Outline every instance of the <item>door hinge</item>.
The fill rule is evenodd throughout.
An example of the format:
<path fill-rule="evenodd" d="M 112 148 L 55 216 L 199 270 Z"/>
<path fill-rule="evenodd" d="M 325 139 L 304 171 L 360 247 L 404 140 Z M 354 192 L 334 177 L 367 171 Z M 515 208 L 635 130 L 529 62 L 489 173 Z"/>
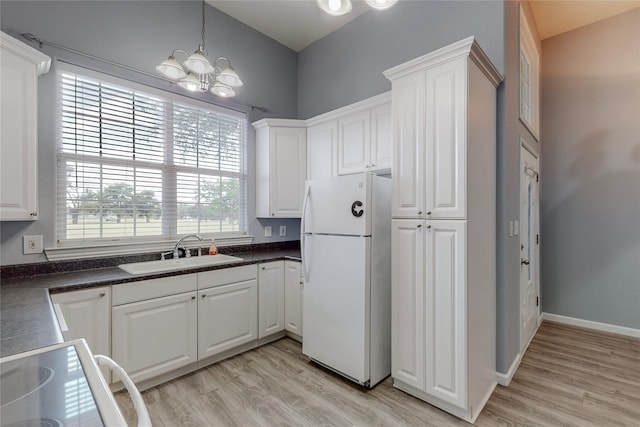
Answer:
<path fill-rule="evenodd" d="M 539 298 L 537 295 L 536 300 L 536 306 L 539 306 Z"/>
<path fill-rule="evenodd" d="M 536 244 L 539 244 L 539 234 L 537 234 L 536 237 Z"/>

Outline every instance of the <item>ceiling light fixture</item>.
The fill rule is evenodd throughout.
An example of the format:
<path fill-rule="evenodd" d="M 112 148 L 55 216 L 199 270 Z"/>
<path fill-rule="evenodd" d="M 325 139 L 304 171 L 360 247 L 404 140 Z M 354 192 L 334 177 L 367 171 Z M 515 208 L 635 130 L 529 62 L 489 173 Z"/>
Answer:
<path fill-rule="evenodd" d="M 317 0 L 319 7 L 328 14 L 334 16 L 340 16 L 349 13 L 352 9 L 352 5 L 351 0 Z M 365 0 L 368 5 L 373 8 L 379 10 L 387 9 L 395 4 L 399 0 Z"/>
<path fill-rule="evenodd" d="M 348 13 L 352 10 L 352 5 L 350 0 L 317 0 L 319 7 L 325 12 L 330 15 L 335 16 L 339 16 L 344 15 Z"/>
<path fill-rule="evenodd" d="M 202 0 L 202 16 L 201 43 L 196 51 L 189 56 L 188 52 L 182 49 L 175 49 L 168 58 L 156 67 L 157 72 L 176 82 L 179 86 L 190 91 L 200 91 L 205 92 L 209 90 L 215 95 L 225 98 L 230 98 L 236 95 L 234 88 L 244 85 L 232 66 L 229 59 L 221 56 L 215 59 L 212 64 L 207 58 L 207 54 L 205 50 L 205 1 Z M 188 56 L 181 65 L 174 57 L 178 51 Z"/>
<path fill-rule="evenodd" d="M 394 5 L 398 0 L 365 0 L 367 4 L 371 7 L 375 9 L 381 10 L 386 9 Z"/>

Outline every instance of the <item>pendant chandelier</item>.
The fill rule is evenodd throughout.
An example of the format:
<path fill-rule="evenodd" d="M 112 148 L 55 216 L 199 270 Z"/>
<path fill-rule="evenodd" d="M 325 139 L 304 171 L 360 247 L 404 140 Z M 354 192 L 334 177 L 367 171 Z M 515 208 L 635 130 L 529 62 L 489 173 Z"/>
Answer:
<path fill-rule="evenodd" d="M 241 87 L 243 83 L 233 68 L 229 59 L 222 56 L 215 59 L 213 63 L 209 62 L 205 48 L 205 1 L 202 0 L 202 16 L 201 43 L 193 54 L 181 49 L 174 49 L 170 56 L 155 68 L 159 73 L 176 82 L 181 87 L 190 91 L 200 91 L 205 92 L 209 90 L 215 95 L 225 98 L 233 98 L 236 94 L 234 88 Z M 177 51 L 187 56 L 182 65 L 174 58 Z"/>
<path fill-rule="evenodd" d="M 349 13 L 352 9 L 352 5 L 351 0 L 317 0 L 319 7 L 328 14 L 335 16 L 340 16 Z M 368 5 L 373 8 L 379 10 L 386 9 L 394 5 L 399 0 L 365 0 Z"/>

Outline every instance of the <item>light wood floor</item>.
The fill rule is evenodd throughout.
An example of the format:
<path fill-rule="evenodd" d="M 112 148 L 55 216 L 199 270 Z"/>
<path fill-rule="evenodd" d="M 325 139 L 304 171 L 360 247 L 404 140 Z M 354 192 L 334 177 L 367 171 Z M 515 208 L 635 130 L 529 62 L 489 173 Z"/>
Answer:
<path fill-rule="evenodd" d="M 363 389 L 309 362 L 301 352 L 301 344 L 286 338 L 203 369 L 146 391 L 143 396 L 155 427 L 170 426 L 460 426 L 468 424 L 438 409 L 393 388 L 390 377 L 372 390 Z M 640 340 L 548 322 L 543 322 L 524 357 L 511 385 L 507 387 L 498 386 L 476 422 L 480 426 L 640 426 Z M 118 394 L 117 399 L 131 425 L 135 425 L 135 415 L 126 394 Z"/>

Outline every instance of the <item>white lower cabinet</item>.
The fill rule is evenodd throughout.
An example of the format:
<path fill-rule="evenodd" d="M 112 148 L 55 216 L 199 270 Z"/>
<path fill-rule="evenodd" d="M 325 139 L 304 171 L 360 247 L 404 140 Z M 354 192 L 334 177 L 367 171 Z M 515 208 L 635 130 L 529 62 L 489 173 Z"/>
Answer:
<path fill-rule="evenodd" d="M 284 277 L 284 261 L 273 261 L 275 262 L 264 263 L 259 265 L 258 276 L 258 296 L 258 316 L 259 320 L 258 324 L 259 338 L 261 338 L 285 330 L 285 318 Z"/>
<path fill-rule="evenodd" d="M 301 338 L 303 334 L 302 320 L 303 300 L 303 283 L 301 267 L 301 263 L 296 261 L 284 260 L 284 296 L 285 318 L 284 324 L 286 332 L 291 332 L 295 338 Z"/>
<path fill-rule="evenodd" d="M 198 273 L 198 359 L 201 360 L 258 339 L 258 277 L 256 265 L 247 265 Z"/>
<path fill-rule="evenodd" d="M 110 287 L 102 287 L 56 294 L 51 297 L 65 341 L 82 338 L 86 340 L 93 353 L 102 355 L 111 356 L 111 292 Z M 110 378 L 108 368 L 102 368 L 105 378 Z"/>
<path fill-rule="evenodd" d="M 258 338 L 258 322 L 257 318 L 258 310 L 258 282 L 254 279 L 199 291 L 198 304 L 198 359 L 202 359 L 225 351 L 254 340 Z"/>
<path fill-rule="evenodd" d="M 392 246 L 394 255 L 392 263 L 393 286 L 392 291 L 392 374 L 400 388 L 406 385 L 460 408 L 466 409 L 468 380 L 466 273 L 466 221 L 429 221 L 414 219 L 414 220 L 393 220 Z"/>
<path fill-rule="evenodd" d="M 149 379 L 197 361 L 197 309 L 196 274 L 137 282 L 114 287 L 114 304 L 124 301 L 128 303 L 112 307 L 112 358 L 123 367 L 134 382 Z M 144 290 L 157 295 L 162 288 L 167 293 L 187 288 L 191 291 L 133 302 L 128 301 L 140 297 Z"/>

